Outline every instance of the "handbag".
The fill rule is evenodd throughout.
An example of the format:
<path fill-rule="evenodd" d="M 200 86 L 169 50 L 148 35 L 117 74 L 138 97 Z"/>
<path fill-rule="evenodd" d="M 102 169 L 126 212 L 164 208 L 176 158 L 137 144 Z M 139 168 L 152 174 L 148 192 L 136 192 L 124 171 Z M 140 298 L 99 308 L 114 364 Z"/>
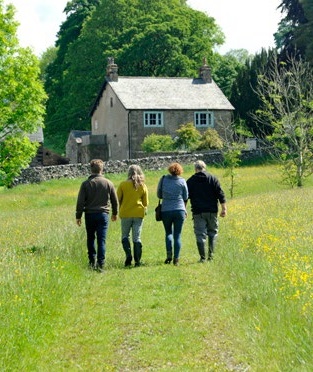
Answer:
<path fill-rule="evenodd" d="M 157 207 L 155 209 L 155 220 L 159 222 L 160 221 L 162 221 L 162 214 L 161 210 L 162 208 L 162 204 L 160 200 L 161 199 L 159 199 Z M 162 194 L 162 189 L 164 176 L 162 176 L 161 187 L 161 192 Z"/>
<path fill-rule="evenodd" d="M 161 209 L 162 205 L 160 201 L 160 199 L 157 206 L 155 209 L 155 217 L 156 221 L 162 221 L 162 214 Z"/>

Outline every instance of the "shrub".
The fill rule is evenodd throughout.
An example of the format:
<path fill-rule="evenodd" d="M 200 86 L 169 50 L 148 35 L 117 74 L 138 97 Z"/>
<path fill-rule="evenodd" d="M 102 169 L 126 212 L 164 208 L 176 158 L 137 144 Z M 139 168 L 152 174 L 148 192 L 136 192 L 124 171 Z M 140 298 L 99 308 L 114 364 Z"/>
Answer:
<path fill-rule="evenodd" d="M 223 141 L 216 130 L 211 128 L 208 128 L 202 135 L 200 144 L 197 149 L 198 150 L 211 149 L 222 149 L 223 147 Z"/>
<path fill-rule="evenodd" d="M 175 144 L 176 148 L 180 149 L 193 150 L 197 149 L 200 143 L 201 134 L 200 133 L 195 127 L 193 123 L 188 123 L 183 125 L 179 126 L 181 127 L 176 131 L 178 135 L 178 137 Z"/>
<path fill-rule="evenodd" d="M 163 151 L 172 151 L 174 147 L 174 144 L 172 139 L 170 135 L 158 135 L 154 133 L 150 134 L 152 135 L 147 135 L 144 139 L 144 140 L 141 146 L 142 150 L 148 153 Z"/>

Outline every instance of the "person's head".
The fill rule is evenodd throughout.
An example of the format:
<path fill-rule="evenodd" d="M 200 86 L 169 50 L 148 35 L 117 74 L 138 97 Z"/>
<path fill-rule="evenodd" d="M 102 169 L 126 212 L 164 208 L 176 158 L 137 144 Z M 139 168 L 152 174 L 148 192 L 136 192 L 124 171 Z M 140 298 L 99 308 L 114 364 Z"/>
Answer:
<path fill-rule="evenodd" d="M 195 171 L 198 172 L 202 172 L 206 170 L 206 165 L 202 160 L 198 160 L 194 163 Z"/>
<path fill-rule="evenodd" d="M 178 176 L 182 174 L 183 173 L 183 169 L 181 165 L 178 163 L 172 163 L 168 168 L 169 173 L 174 176 Z"/>
<path fill-rule="evenodd" d="M 131 180 L 132 180 L 134 187 L 137 189 L 138 186 L 143 184 L 145 180 L 143 171 L 139 165 L 130 165 L 128 171 L 128 179 Z"/>
<path fill-rule="evenodd" d="M 103 168 L 104 164 L 102 160 L 100 159 L 94 159 L 90 161 L 90 165 L 92 174 L 101 174 L 103 172 Z"/>

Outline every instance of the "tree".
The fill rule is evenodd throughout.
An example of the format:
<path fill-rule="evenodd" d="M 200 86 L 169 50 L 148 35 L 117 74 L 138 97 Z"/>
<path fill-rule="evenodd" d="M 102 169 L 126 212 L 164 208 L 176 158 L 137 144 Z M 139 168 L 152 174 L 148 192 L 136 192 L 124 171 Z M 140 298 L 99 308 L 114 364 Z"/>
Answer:
<path fill-rule="evenodd" d="M 29 48 L 24 49 L 20 47 L 16 36 L 18 24 L 14 21 L 14 8 L 10 5 L 3 7 L 3 0 L 0 0 L 0 79 L 1 83 L 0 88 L 0 171 L 1 183 L 10 186 L 13 180 L 18 174 L 21 169 L 27 166 L 36 152 L 37 144 L 30 142 L 28 135 L 35 132 L 43 125 L 45 93 L 39 77 L 40 72 L 38 59 L 34 56 Z"/>
<path fill-rule="evenodd" d="M 119 73 L 124 76 L 191 76 L 195 75 L 205 56 L 209 62 L 212 58 L 214 47 L 221 44 L 224 40 L 222 32 L 215 23 L 214 19 L 187 6 L 185 1 L 169 0 L 165 2 L 161 0 L 102 0 L 89 14 L 84 20 L 78 36 L 69 43 L 63 59 L 64 63 L 55 78 L 55 70 L 49 69 L 49 78 L 46 85 L 49 96 L 45 132 L 48 138 L 54 139 L 57 132 L 60 136 L 60 145 L 64 146 L 69 131 L 73 129 L 90 130 L 90 110 L 104 81 L 107 58 L 113 56 L 119 67 Z"/>
<path fill-rule="evenodd" d="M 301 59 L 297 59 L 293 56 L 289 56 L 287 62 L 279 62 L 276 56 L 266 74 L 258 76 L 258 85 L 256 91 L 262 102 L 262 108 L 256 112 L 255 118 L 260 123 L 271 127 L 272 134 L 268 138 L 273 146 L 272 156 L 281 163 L 283 174 L 283 180 L 293 186 L 302 186 L 305 178 L 313 173 L 313 88 L 312 84 L 313 78 L 313 71 L 309 64 Z"/>
<path fill-rule="evenodd" d="M 212 62 L 212 76 L 215 82 L 216 82 L 228 99 L 230 99 L 232 91 L 232 87 L 240 71 L 244 66 L 246 62 L 252 58 L 244 48 L 239 50 L 232 50 L 224 55 L 220 55 L 216 53 Z"/>
<path fill-rule="evenodd" d="M 47 70 L 50 65 L 54 62 L 57 56 L 58 48 L 51 46 L 46 49 L 40 57 L 40 70 L 41 72 L 40 77 L 43 82 L 44 84 L 47 78 Z"/>
<path fill-rule="evenodd" d="M 247 130 L 255 136 L 258 137 L 262 137 L 269 133 L 270 128 L 261 126 L 254 118 L 255 111 L 259 109 L 262 102 L 256 92 L 256 87 L 258 83 L 258 75 L 265 73 L 267 70 L 271 60 L 274 58 L 275 52 L 274 50 L 268 50 L 262 49 L 261 52 L 250 58 L 246 59 L 245 64 L 240 67 L 236 78 L 233 84 L 230 100 L 235 109 L 235 124 L 242 127 L 242 123 L 244 123 Z"/>
<path fill-rule="evenodd" d="M 284 15 L 279 25 L 278 31 L 274 34 L 276 44 L 279 51 L 280 59 L 286 61 L 287 61 L 290 55 L 297 56 L 308 61 L 313 65 L 313 40 L 312 36 L 313 30 L 313 5 L 312 0 L 282 0 L 282 1 L 279 7 Z"/>

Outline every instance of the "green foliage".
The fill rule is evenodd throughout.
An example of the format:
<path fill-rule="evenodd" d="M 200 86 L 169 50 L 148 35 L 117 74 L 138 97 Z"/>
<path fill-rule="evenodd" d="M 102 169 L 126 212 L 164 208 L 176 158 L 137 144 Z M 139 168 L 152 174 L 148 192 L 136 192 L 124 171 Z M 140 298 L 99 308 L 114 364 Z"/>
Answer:
<path fill-rule="evenodd" d="M 248 55 L 248 51 L 240 49 L 242 50 L 233 50 L 229 52 L 224 55 L 215 54 L 214 59 L 212 72 L 212 76 L 214 80 L 218 85 L 228 99 L 231 99 L 232 87 L 234 83 L 240 70 L 244 67 L 245 62 L 252 58 Z"/>
<path fill-rule="evenodd" d="M 47 138 L 53 137 L 56 132 L 65 134 L 59 138 L 66 138 L 71 129 L 90 130 L 90 110 L 104 81 L 107 58 L 113 56 L 119 67 L 119 74 L 125 76 L 195 76 L 204 56 L 211 61 L 214 47 L 223 43 L 223 34 L 212 18 L 187 6 L 185 1 L 172 0 L 168 1 L 158 0 L 151 1 L 143 0 L 106 0 L 99 3 L 90 0 L 82 2 L 79 8 L 74 7 L 61 27 L 57 44 L 59 48 L 56 60 L 47 70 L 46 88 L 49 98 L 47 105 L 47 112 L 45 134 Z"/>
<path fill-rule="evenodd" d="M 36 152 L 38 145 L 37 143 L 33 143 L 26 137 L 10 136 L 6 138 L 6 140 L 0 143 L 0 185 L 4 185 L 9 187 L 13 184 L 14 178 L 20 174 L 21 169 L 26 168 L 36 154 Z"/>
<path fill-rule="evenodd" d="M 313 157 L 312 153 L 313 147 L 313 90 L 312 86 L 313 74 L 313 70 L 307 62 L 293 57 L 289 57 L 288 63 L 279 63 L 277 59 L 274 60 L 268 73 L 264 75 L 260 75 L 258 81 L 259 83 L 257 92 L 262 102 L 262 109 L 258 110 L 258 116 L 255 118 L 262 124 L 270 125 L 273 133 L 267 137 L 273 146 L 272 155 L 281 164 L 284 171 L 284 179 L 289 181 L 291 185 L 303 186 L 304 179 L 313 173 Z"/>
<path fill-rule="evenodd" d="M 223 141 L 216 130 L 211 128 L 209 128 L 201 135 L 200 144 L 197 148 L 197 150 L 216 149 L 222 149 L 223 145 Z"/>
<path fill-rule="evenodd" d="M 148 153 L 157 152 L 165 152 L 173 150 L 174 144 L 172 139 L 170 135 L 159 135 L 152 133 L 152 134 L 145 137 L 141 147 L 142 147 L 142 150 Z"/>
<path fill-rule="evenodd" d="M 48 47 L 45 52 L 41 55 L 40 60 L 40 72 L 41 70 L 40 77 L 44 84 L 47 78 L 47 70 L 48 66 L 52 64 L 55 60 L 57 56 L 58 48 L 54 47 Z"/>
<path fill-rule="evenodd" d="M 45 93 L 39 78 L 39 64 L 38 60 L 32 53 L 30 49 L 20 48 L 16 35 L 17 29 L 17 24 L 14 20 L 14 8 L 10 5 L 4 9 L 0 1 L 0 82 L 1 80 L 0 90 L 0 172 L 3 184 L 9 185 L 13 178 L 18 174 L 19 170 L 27 165 L 30 161 L 36 147 L 36 145 L 30 145 L 27 135 L 35 132 L 43 125 Z"/>
<path fill-rule="evenodd" d="M 283 17 L 279 25 L 278 31 L 275 34 L 275 40 L 280 56 L 280 60 L 287 61 L 290 56 L 300 56 L 312 65 L 313 63 L 313 42 L 312 38 L 313 28 L 313 4 L 311 0 L 282 0 L 280 5 L 283 15 Z"/>
<path fill-rule="evenodd" d="M 233 85 L 230 100 L 235 109 L 235 122 L 242 127 L 243 122 L 245 125 L 247 130 L 253 134 L 254 137 L 263 138 L 270 132 L 270 128 L 262 123 L 262 125 L 255 120 L 254 113 L 261 107 L 262 103 L 256 91 L 258 83 L 258 75 L 265 73 L 268 69 L 275 55 L 275 51 L 262 49 L 260 53 L 258 53 L 250 59 L 247 59 L 244 65 L 240 68 Z"/>
<path fill-rule="evenodd" d="M 179 129 L 176 131 L 177 135 L 177 137 L 175 140 L 175 144 L 176 148 L 190 151 L 194 150 L 198 148 L 200 144 L 201 135 L 200 133 L 195 127 L 193 123 L 186 123 L 188 124 L 181 125 Z"/>

